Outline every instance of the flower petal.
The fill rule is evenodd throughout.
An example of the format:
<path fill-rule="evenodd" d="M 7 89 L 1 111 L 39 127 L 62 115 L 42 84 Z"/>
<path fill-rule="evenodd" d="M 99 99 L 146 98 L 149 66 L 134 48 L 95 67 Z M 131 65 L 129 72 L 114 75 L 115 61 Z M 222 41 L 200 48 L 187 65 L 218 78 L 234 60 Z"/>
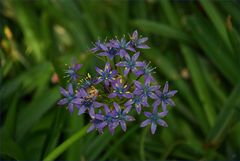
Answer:
<path fill-rule="evenodd" d="M 64 88 L 60 87 L 60 92 L 63 96 L 68 97 L 69 94 L 68 91 L 67 92 Z"/>
<path fill-rule="evenodd" d="M 101 75 L 102 75 L 102 71 L 103 73 L 102 69 L 101 69 L 97 67 L 96 66 L 96 71 Z"/>
<path fill-rule="evenodd" d="M 113 98 L 117 96 L 117 94 L 116 93 L 112 93 L 111 94 L 110 93 L 108 97 L 110 98 Z"/>
<path fill-rule="evenodd" d="M 166 82 L 164 86 L 163 93 L 164 93 L 168 92 L 168 88 L 169 88 L 168 82 Z"/>
<path fill-rule="evenodd" d="M 166 100 L 167 104 L 169 104 L 171 106 L 175 106 L 175 104 L 173 100 L 172 99 L 168 99 Z"/>
<path fill-rule="evenodd" d="M 143 121 L 140 126 L 140 127 L 144 127 L 151 123 L 152 122 L 148 119 L 144 121 Z"/>
<path fill-rule="evenodd" d="M 151 126 L 151 133 L 154 134 L 155 134 L 156 128 L 157 127 L 156 123 L 152 123 Z"/>
<path fill-rule="evenodd" d="M 143 38 L 138 39 L 138 43 L 140 44 L 144 43 L 149 39 L 147 37 L 143 37 Z"/>
<path fill-rule="evenodd" d="M 126 128 L 126 123 L 123 121 L 121 121 L 120 124 L 123 131 L 126 132 L 127 126 Z"/>
<path fill-rule="evenodd" d="M 111 68 L 110 65 L 110 63 L 108 61 L 105 65 L 105 66 L 104 70 L 109 72 Z"/>
<path fill-rule="evenodd" d="M 134 54 L 132 58 L 133 61 L 136 61 L 138 58 L 140 54 L 140 52 L 138 52 Z"/>
<path fill-rule="evenodd" d="M 131 39 L 136 40 L 134 39 L 138 39 L 138 34 L 137 30 L 135 30 L 132 35 L 131 38 Z"/>
<path fill-rule="evenodd" d="M 95 108 L 99 108 L 99 107 L 103 106 L 103 104 L 98 102 L 94 102 L 93 105 Z"/>
<path fill-rule="evenodd" d="M 62 98 L 64 99 L 59 100 L 57 104 L 60 105 L 64 105 L 68 103 L 68 99 L 66 98 Z"/>
<path fill-rule="evenodd" d="M 150 47 L 149 46 L 144 44 L 145 45 L 137 45 L 137 48 L 144 49 L 149 49 Z"/>
<path fill-rule="evenodd" d="M 118 112 L 121 112 L 121 109 L 119 105 L 115 102 L 113 104 L 116 111 L 116 112 L 120 113 Z"/>
<path fill-rule="evenodd" d="M 133 116 L 127 115 L 125 117 L 126 122 L 127 121 L 135 121 L 135 118 Z"/>
<path fill-rule="evenodd" d="M 124 73 L 125 78 L 128 74 L 130 70 L 130 68 L 126 67 L 125 66 Z"/>
<path fill-rule="evenodd" d="M 134 81 L 134 83 L 136 87 L 136 88 L 141 89 L 142 89 L 142 84 L 138 81 Z"/>
<path fill-rule="evenodd" d="M 68 90 L 70 95 L 73 95 L 74 94 L 73 89 L 73 87 L 71 83 L 68 85 Z"/>
<path fill-rule="evenodd" d="M 167 127 L 168 126 L 166 122 L 164 120 L 158 119 L 157 122 L 160 126 Z"/>
<path fill-rule="evenodd" d="M 150 117 L 152 116 L 152 113 L 150 112 L 144 112 L 144 115 L 149 118 Z"/>
<path fill-rule="evenodd" d="M 73 113 L 74 107 L 72 103 L 69 103 L 68 108 L 68 109 L 71 115 Z"/>
<path fill-rule="evenodd" d="M 175 95 L 178 91 L 176 90 L 171 90 L 173 91 L 169 91 L 166 95 L 169 97 L 171 97 Z"/>
<path fill-rule="evenodd" d="M 88 133 L 94 130 L 95 128 L 95 126 L 93 124 L 88 128 L 87 133 Z"/>
<path fill-rule="evenodd" d="M 136 66 L 141 67 L 145 65 L 145 63 L 143 62 L 137 61 L 136 64 Z"/>
<path fill-rule="evenodd" d="M 84 112 L 85 114 L 86 108 L 85 106 L 81 106 L 79 109 L 78 114 L 79 115 L 83 114 Z"/>
<path fill-rule="evenodd" d="M 87 97 L 88 95 L 86 91 L 82 88 L 80 88 L 77 93 L 77 97 Z"/>
<path fill-rule="evenodd" d="M 128 100 L 124 105 L 126 107 L 130 106 L 134 103 L 132 99 Z"/>
<path fill-rule="evenodd" d="M 120 61 L 122 62 L 119 62 L 115 65 L 118 66 L 122 67 L 126 66 L 126 62 L 124 61 Z"/>

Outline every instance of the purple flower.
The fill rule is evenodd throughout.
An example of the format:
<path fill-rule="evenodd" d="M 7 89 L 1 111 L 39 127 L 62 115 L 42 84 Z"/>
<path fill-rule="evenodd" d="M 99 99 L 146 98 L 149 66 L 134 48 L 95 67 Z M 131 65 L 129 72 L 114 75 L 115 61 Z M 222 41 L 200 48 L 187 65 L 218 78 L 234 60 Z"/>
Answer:
<path fill-rule="evenodd" d="M 99 74 L 99 76 L 97 82 L 98 83 L 102 82 L 103 80 L 105 84 L 105 86 L 109 86 L 109 83 L 114 81 L 116 79 L 114 78 L 117 74 L 117 72 L 118 71 L 114 70 L 111 71 L 110 63 L 107 62 L 104 69 L 105 70 L 99 69 L 97 66 L 96 70 Z"/>
<path fill-rule="evenodd" d="M 129 107 L 124 109 L 123 112 L 121 109 L 119 105 L 115 102 L 114 101 L 114 105 L 113 103 L 115 110 L 113 112 L 116 117 L 117 122 L 121 125 L 122 130 L 125 132 L 127 128 L 126 125 L 126 121 L 134 121 L 135 119 L 135 118 L 129 115 L 127 115 L 130 109 Z"/>
<path fill-rule="evenodd" d="M 107 105 L 104 106 L 105 115 L 100 114 L 96 114 L 95 117 L 97 119 L 102 121 L 100 125 L 99 125 L 102 129 L 106 126 L 108 126 L 109 130 L 112 135 L 114 134 L 115 129 L 118 125 L 119 124 L 117 120 L 116 122 L 116 116 L 117 118 L 116 112 L 111 111 Z"/>
<path fill-rule="evenodd" d="M 159 126 L 167 127 L 167 123 L 163 120 L 161 119 L 167 115 L 167 114 L 166 110 L 165 112 L 158 113 L 158 112 L 155 107 L 153 110 L 153 113 L 148 112 L 144 112 L 145 115 L 148 119 L 142 122 L 140 126 L 143 127 L 148 126 L 146 125 L 151 124 L 151 133 L 154 134 L 156 130 L 157 124 L 161 125 Z"/>
<path fill-rule="evenodd" d="M 164 86 L 163 92 L 162 92 L 159 90 L 156 91 L 156 94 L 154 99 L 156 99 L 156 100 L 153 105 L 154 108 L 157 108 L 160 104 L 161 103 L 162 103 L 162 107 L 163 111 L 167 111 L 166 107 L 167 105 L 174 106 L 175 106 L 175 104 L 171 98 L 172 97 L 177 93 L 177 90 L 173 90 L 171 91 L 167 88 L 169 88 L 168 83 L 167 81 Z"/>
<path fill-rule="evenodd" d="M 103 121 L 95 118 L 91 120 L 91 125 L 88 129 L 87 131 L 88 133 L 94 130 L 95 129 L 97 129 L 100 134 L 104 133 L 103 132 L 104 125 Z"/>
<path fill-rule="evenodd" d="M 145 44 L 144 43 L 149 39 L 146 37 L 140 38 L 139 39 L 137 30 L 135 30 L 130 38 L 131 39 L 131 43 L 134 47 L 138 48 L 147 49 L 150 47 Z"/>
<path fill-rule="evenodd" d="M 91 76 L 89 73 L 88 74 L 85 78 L 81 79 L 79 84 L 80 86 L 80 88 L 82 88 L 86 89 L 96 84 L 97 84 L 97 79 L 92 77 Z"/>
<path fill-rule="evenodd" d="M 107 50 L 107 47 L 102 43 L 101 42 L 99 39 L 96 43 L 95 41 L 94 47 L 90 50 L 95 53 L 95 52 L 99 51 L 103 51 Z"/>
<path fill-rule="evenodd" d="M 122 61 L 116 64 L 116 66 L 125 67 L 124 70 L 124 76 L 127 76 L 129 72 L 130 71 L 134 73 L 136 75 L 137 75 L 137 71 L 138 71 L 137 67 L 141 67 L 145 65 L 143 64 L 145 63 L 138 61 L 137 60 L 140 54 L 138 51 L 137 53 L 132 56 L 132 58 L 128 55 L 125 56 L 125 60 L 127 61 Z"/>
<path fill-rule="evenodd" d="M 69 77 L 70 81 L 76 81 L 79 77 L 78 72 L 77 74 L 78 70 L 82 67 L 82 64 L 73 64 L 71 67 L 70 65 L 66 71 L 65 70 L 66 77 Z"/>
<path fill-rule="evenodd" d="M 82 88 L 78 90 L 77 94 L 77 98 L 73 100 L 73 103 L 77 104 L 79 106 L 77 106 L 79 110 L 78 115 L 80 115 L 86 112 L 87 109 L 89 113 L 89 115 L 92 117 L 90 118 L 94 118 L 95 116 L 95 111 L 94 111 L 95 109 L 100 107 L 104 105 L 103 104 L 96 101 L 96 97 L 92 97 Z"/>
<path fill-rule="evenodd" d="M 69 84 L 68 86 L 68 90 L 63 89 L 65 88 L 60 87 L 60 93 L 66 98 L 61 99 L 58 103 L 58 105 L 66 105 L 66 104 L 68 105 L 68 109 L 71 114 L 72 114 L 74 106 L 73 100 L 75 99 L 75 94 L 74 96 L 73 88 L 72 84 Z"/>
<path fill-rule="evenodd" d="M 121 58 L 126 56 L 128 55 L 127 50 L 134 52 L 135 52 L 135 50 L 130 44 L 130 42 L 127 42 L 125 38 L 123 36 L 120 41 L 118 40 L 111 40 L 110 43 L 111 45 L 117 49 L 118 49 L 118 54 L 119 54 Z"/>
<path fill-rule="evenodd" d="M 139 70 L 137 72 L 137 76 L 145 75 L 144 76 L 144 80 L 147 81 L 155 82 L 155 80 L 153 76 L 151 75 L 154 69 L 155 71 L 156 67 L 153 68 L 149 66 L 150 62 L 147 64 L 145 63 L 143 67 Z"/>
<path fill-rule="evenodd" d="M 135 95 L 123 105 L 126 107 L 132 107 L 133 103 L 138 114 L 142 113 L 141 112 L 142 106 L 146 107 L 150 106 L 149 105 L 146 99 L 139 95 Z"/>
<path fill-rule="evenodd" d="M 150 81 L 146 81 L 143 86 L 139 81 L 134 81 L 134 83 L 136 87 L 134 91 L 134 94 L 139 95 L 143 98 L 141 99 L 144 99 L 144 101 L 147 101 L 148 96 L 149 97 L 154 99 L 155 97 L 156 99 L 156 95 L 153 93 L 156 91 L 161 87 L 158 85 L 152 86 L 150 85 Z"/>
<path fill-rule="evenodd" d="M 127 86 L 129 85 L 124 85 L 121 78 L 117 79 L 116 81 L 112 82 L 112 86 L 114 90 L 113 91 L 109 96 L 109 98 L 113 98 L 117 96 L 120 98 L 124 97 L 127 98 L 131 98 L 131 93 L 128 91 L 127 91 L 129 87 Z"/>
<path fill-rule="evenodd" d="M 116 55 L 119 55 L 117 47 L 116 49 L 115 47 L 112 43 L 108 43 L 106 47 L 105 45 L 105 48 L 102 48 L 102 52 L 101 52 L 97 55 L 102 56 L 106 56 L 110 58 L 111 61 Z"/>

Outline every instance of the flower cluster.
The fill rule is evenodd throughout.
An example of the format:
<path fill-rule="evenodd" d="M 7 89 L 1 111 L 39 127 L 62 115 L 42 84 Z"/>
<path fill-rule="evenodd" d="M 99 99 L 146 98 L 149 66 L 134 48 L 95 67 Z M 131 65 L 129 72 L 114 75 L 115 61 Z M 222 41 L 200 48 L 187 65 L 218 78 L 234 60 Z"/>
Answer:
<path fill-rule="evenodd" d="M 106 61 L 103 67 L 96 67 L 96 71 L 94 76 L 92 76 L 88 73 L 87 75 L 79 74 L 82 64 L 72 64 L 65 72 L 69 82 L 67 89 L 61 88 L 59 89 L 64 98 L 62 98 L 57 104 L 66 106 L 70 113 L 73 113 L 74 109 L 78 110 L 78 116 L 86 113 L 90 116 L 91 122 L 88 132 L 95 130 L 103 134 L 104 128 L 108 128 L 113 135 L 115 130 L 119 125 L 123 131 L 127 131 L 127 122 L 135 121 L 134 115 L 135 116 L 142 113 L 146 116 L 146 120 L 142 122 L 140 126 L 144 127 L 151 123 L 151 131 L 154 135 L 158 124 L 163 127 L 167 127 L 167 123 L 163 119 L 168 113 L 167 105 L 174 106 L 175 104 L 171 98 L 178 92 L 175 90 L 169 90 L 168 83 L 167 81 L 162 90 L 152 75 L 155 68 L 150 67 L 150 63 L 139 60 L 140 53 L 139 49 L 146 49 L 150 48 L 146 44 L 148 38 L 139 36 L 137 31 L 134 31 L 130 38 L 113 39 L 106 42 L 97 41 L 91 51 L 97 55 L 103 57 Z"/>

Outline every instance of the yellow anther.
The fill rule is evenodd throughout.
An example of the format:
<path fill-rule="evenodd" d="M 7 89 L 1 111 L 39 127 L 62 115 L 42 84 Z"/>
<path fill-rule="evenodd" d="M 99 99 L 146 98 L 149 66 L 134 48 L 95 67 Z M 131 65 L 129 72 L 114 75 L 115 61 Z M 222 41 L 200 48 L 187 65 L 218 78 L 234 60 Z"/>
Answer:
<path fill-rule="evenodd" d="M 91 78 L 91 75 L 89 73 L 87 74 L 88 78 Z"/>

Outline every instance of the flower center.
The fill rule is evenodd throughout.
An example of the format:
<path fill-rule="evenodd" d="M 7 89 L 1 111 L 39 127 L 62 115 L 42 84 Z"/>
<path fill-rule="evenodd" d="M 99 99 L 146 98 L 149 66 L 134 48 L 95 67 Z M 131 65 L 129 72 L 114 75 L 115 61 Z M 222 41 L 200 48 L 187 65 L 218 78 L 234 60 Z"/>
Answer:
<path fill-rule="evenodd" d="M 112 48 L 111 48 L 108 53 L 110 54 L 108 55 L 116 55 L 117 51 L 116 49 Z"/>
<path fill-rule="evenodd" d="M 83 105 L 86 107 L 91 107 L 93 103 L 94 102 L 90 99 L 86 99 L 85 101 L 84 99 Z"/>

